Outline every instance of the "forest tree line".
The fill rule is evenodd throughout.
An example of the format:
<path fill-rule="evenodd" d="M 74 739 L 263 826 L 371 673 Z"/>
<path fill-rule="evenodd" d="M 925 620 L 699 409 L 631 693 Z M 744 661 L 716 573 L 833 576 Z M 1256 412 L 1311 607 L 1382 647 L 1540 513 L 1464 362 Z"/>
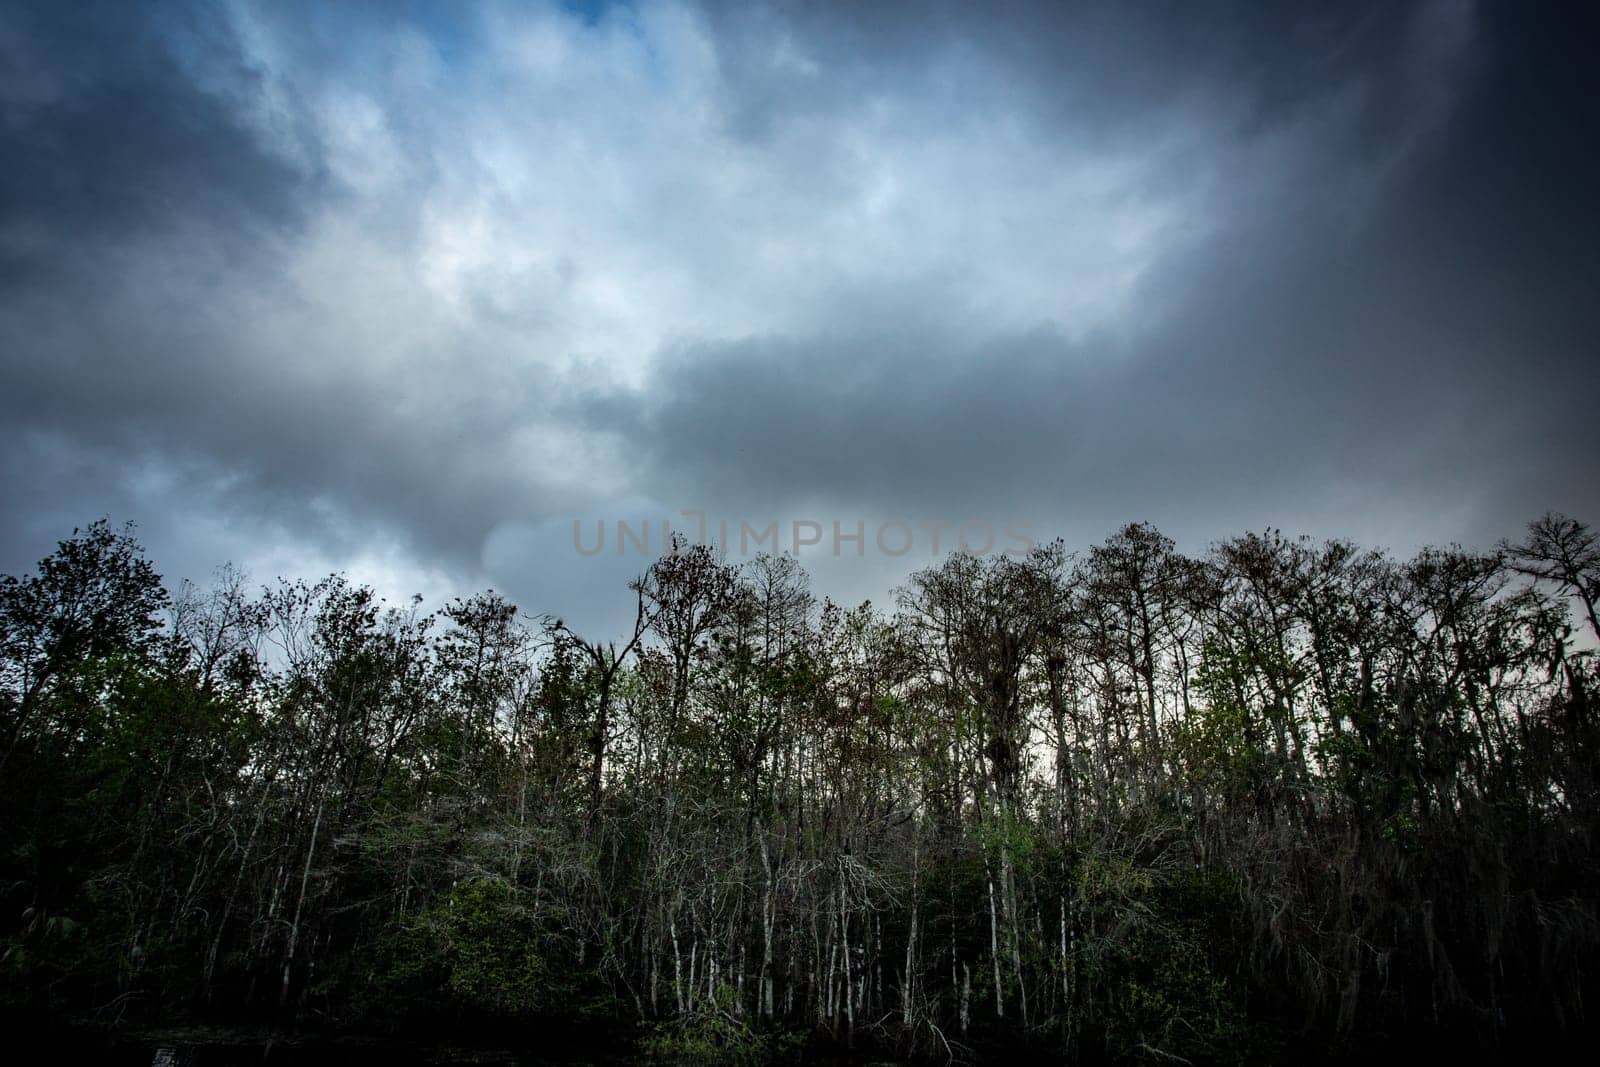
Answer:
<path fill-rule="evenodd" d="M 0 583 L 0 988 L 7 1011 L 114 1023 L 156 1019 L 262 1020 L 380 1029 L 523 1027 L 551 1018 L 621 1027 L 649 1054 L 700 1059 L 775 1058 L 821 1040 L 943 1061 L 1013 1046 L 1092 1058 L 1235 1062 L 1403 1036 L 1484 1045 L 1582 1029 L 1595 984 L 1600 912 L 1594 837 L 1600 792 L 1596 713 L 1600 539 L 1582 523 L 1551 514 L 1495 550 L 1427 549 L 1404 561 L 1347 543 L 1250 533 L 1190 558 L 1150 525 L 1130 525 L 1080 554 L 1050 543 L 1021 556 L 951 554 L 907 579 L 890 611 L 819 600 L 793 556 L 728 563 L 701 545 L 664 555 L 624 591 L 633 622 L 622 634 L 588 634 L 484 592 L 429 614 L 340 577 L 257 586 L 231 568 L 206 587 L 166 589 L 132 534 L 102 521 L 72 534 L 34 573 Z"/>

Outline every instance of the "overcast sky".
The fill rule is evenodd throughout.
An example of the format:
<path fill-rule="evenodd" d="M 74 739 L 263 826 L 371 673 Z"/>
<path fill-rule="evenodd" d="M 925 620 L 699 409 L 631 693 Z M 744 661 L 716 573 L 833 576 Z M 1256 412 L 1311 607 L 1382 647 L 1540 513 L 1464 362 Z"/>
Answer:
<path fill-rule="evenodd" d="M 887 559 L 870 544 L 876 522 L 979 519 L 1086 546 L 1128 521 L 1150 520 L 1195 553 L 1219 537 L 1270 527 L 1408 550 L 1422 543 L 1491 544 L 1549 508 L 1599 522 L 1600 42 L 1595 5 L 1496 3 L 1010 5 L 1000 4 L 109 4 L 9 3 L 0 8 L 0 572 L 24 572 L 77 524 L 133 519 L 163 574 L 200 580 L 231 559 L 260 579 L 343 570 L 396 599 L 500 588 L 528 608 L 607 626 L 643 559 L 574 552 L 571 522 L 702 509 L 715 521 L 867 523 L 868 556 L 802 553 L 824 594 L 879 599 L 932 550 Z"/>

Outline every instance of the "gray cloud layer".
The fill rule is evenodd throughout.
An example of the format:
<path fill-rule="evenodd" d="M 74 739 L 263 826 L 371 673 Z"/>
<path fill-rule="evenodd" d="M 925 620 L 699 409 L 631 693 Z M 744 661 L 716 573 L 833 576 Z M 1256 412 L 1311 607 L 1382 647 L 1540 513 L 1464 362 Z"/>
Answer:
<path fill-rule="evenodd" d="M 576 612 L 613 600 L 624 562 L 585 562 L 561 551 L 572 515 L 696 507 L 736 519 L 985 518 L 1092 541 L 1123 521 L 1150 518 L 1195 550 L 1211 538 L 1267 524 L 1404 546 L 1431 540 L 1493 541 L 1547 507 L 1600 516 L 1595 455 L 1597 174 L 1593 9 L 1456 4 L 1313 7 L 857 5 L 362 9 L 12 5 L 0 25 L 0 413 L 7 426 L 0 570 L 24 569 L 69 527 L 103 513 L 136 519 L 168 572 L 196 575 L 231 557 L 261 572 L 348 568 L 398 594 L 498 583 L 541 610 Z M 910 562 L 819 563 L 829 591 L 879 594 Z"/>

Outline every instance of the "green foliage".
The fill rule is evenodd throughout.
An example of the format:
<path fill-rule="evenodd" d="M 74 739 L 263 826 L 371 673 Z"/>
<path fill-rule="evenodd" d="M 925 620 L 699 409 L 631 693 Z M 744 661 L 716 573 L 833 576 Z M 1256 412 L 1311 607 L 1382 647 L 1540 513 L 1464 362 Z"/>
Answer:
<path fill-rule="evenodd" d="M 1029 822 L 1003 810 L 990 812 L 983 823 L 974 830 L 974 837 L 996 869 L 1001 863 L 1009 863 L 1016 877 L 1027 878 L 1033 872 L 1038 833 L 1038 829 Z"/>
<path fill-rule="evenodd" d="M 1265 753 L 1254 743 L 1247 710 L 1229 698 L 1225 697 L 1196 706 L 1188 717 L 1175 726 L 1173 739 L 1175 748 L 1190 780 L 1208 792 L 1228 796 L 1246 795 L 1262 782 L 1267 772 L 1268 762 Z"/>
<path fill-rule="evenodd" d="M 494 879 L 466 882 L 441 894 L 417 915 L 395 920 L 380 939 L 373 985 L 382 992 L 384 1007 L 435 1005 L 434 997 L 487 1016 L 515 1017 L 532 1015 L 544 1007 L 551 982 L 547 967 L 538 950 L 539 931 L 529 910 L 517 900 L 513 889 L 503 881 Z"/>
<path fill-rule="evenodd" d="M 790 1061 L 796 1059 L 806 1040 L 804 1032 L 785 1029 L 758 1029 L 748 1020 L 737 1015 L 733 988 L 723 985 L 709 1004 L 655 1025 L 638 1043 L 640 1052 L 651 1061 L 679 1064 L 747 1065 Z"/>
<path fill-rule="evenodd" d="M 1201 661 L 1196 672 L 1194 690 L 1201 699 L 1188 716 L 1175 725 L 1174 744 L 1190 779 L 1208 791 L 1231 797 L 1245 796 L 1266 782 L 1273 764 L 1263 744 L 1272 714 L 1281 714 L 1283 709 L 1252 707 L 1245 694 L 1255 691 L 1257 671 L 1275 670 L 1284 675 L 1289 671 L 1281 656 L 1258 651 L 1243 651 L 1211 635 L 1203 643 Z"/>
<path fill-rule="evenodd" d="M 1258 1042 L 1240 983 L 1229 974 L 1231 927 L 1238 900 L 1238 888 L 1224 872 L 1199 868 L 1141 864 L 1125 853 L 1083 856 L 1078 865 L 1077 899 L 1085 936 L 1080 939 L 1075 964 L 1080 981 L 1091 991 L 1083 1009 L 1087 1026 L 1101 1034 L 1106 1046 L 1117 1058 L 1234 1062 L 1245 1059 Z"/>

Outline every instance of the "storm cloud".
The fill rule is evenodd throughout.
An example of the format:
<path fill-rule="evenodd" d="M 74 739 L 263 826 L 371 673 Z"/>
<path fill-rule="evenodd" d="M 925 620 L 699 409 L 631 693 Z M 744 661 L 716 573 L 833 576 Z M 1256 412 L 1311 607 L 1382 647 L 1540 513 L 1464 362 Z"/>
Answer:
<path fill-rule="evenodd" d="M 6 429 L 0 571 L 24 570 L 69 529 L 100 515 L 133 520 L 169 575 L 197 577 L 232 558 L 260 577 L 342 568 L 396 596 L 498 585 L 533 609 L 602 618 L 628 562 L 564 552 L 572 518 L 696 508 L 735 520 L 982 519 L 1086 544 L 1127 521 L 1151 520 L 1194 552 L 1214 538 L 1266 526 L 1406 548 L 1436 540 L 1489 544 L 1551 507 L 1593 520 L 1600 234 L 1593 7 L 1544 5 L 1125 5 L 254 5 L 8 5 L 0 24 L 0 406 Z M 878 597 L 919 560 L 816 560 L 824 592 Z"/>

